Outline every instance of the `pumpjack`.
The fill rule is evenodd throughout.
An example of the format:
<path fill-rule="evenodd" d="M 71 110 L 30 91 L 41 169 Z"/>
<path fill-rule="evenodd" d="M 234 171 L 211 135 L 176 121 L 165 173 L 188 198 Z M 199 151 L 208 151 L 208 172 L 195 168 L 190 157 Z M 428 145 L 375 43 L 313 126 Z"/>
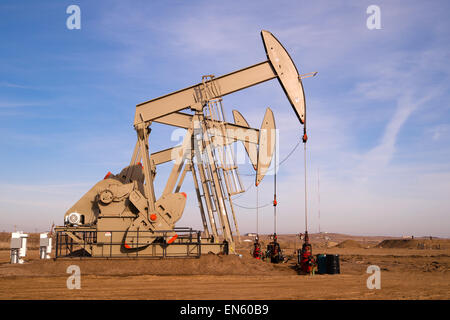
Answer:
<path fill-rule="evenodd" d="M 288 53 L 277 39 L 269 32 L 264 30 L 260 32 L 268 60 L 222 76 L 204 75 L 200 83 L 136 105 L 134 125 L 137 135 L 137 140 L 129 165 L 117 174 L 108 173 L 105 178 L 97 183 L 64 214 L 64 226 L 56 227 L 56 258 L 78 253 L 83 256 L 100 257 L 175 257 L 198 256 L 203 253 L 226 253 L 235 251 L 235 236 L 240 237 L 232 196 L 244 192 L 237 166 L 233 159 L 231 145 L 236 142 L 242 142 L 255 172 L 255 185 L 259 184 L 263 179 L 271 163 L 275 141 L 275 122 L 272 110 L 267 108 L 260 129 L 252 128 L 238 110 L 232 110 L 234 122 L 226 122 L 223 106 L 223 97 L 234 92 L 277 78 L 290 103 L 298 120 L 303 124 L 305 120 L 305 101 L 302 78 Z M 187 194 L 180 191 L 187 172 L 191 172 L 203 226 L 203 232 L 175 226 L 184 211 Z M 149 142 L 152 122 L 185 129 L 186 133 L 181 145 L 150 153 Z M 172 161 L 174 165 L 160 197 L 155 196 L 154 183 L 158 165 Z M 235 235 L 230 222 L 229 209 L 233 218 Z"/>

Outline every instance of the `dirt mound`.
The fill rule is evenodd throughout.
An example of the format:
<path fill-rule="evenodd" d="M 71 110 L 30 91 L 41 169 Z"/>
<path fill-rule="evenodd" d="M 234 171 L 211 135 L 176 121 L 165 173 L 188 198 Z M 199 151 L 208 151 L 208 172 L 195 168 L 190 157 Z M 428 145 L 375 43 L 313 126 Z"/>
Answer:
<path fill-rule="evenodd" d="M 419 242 L 418 240 L 408 239 L 390 239 L 388 240 L 384 240 L 377 245 L 376 247 L 381 248 L 417 248 Z"/>
<path fill-rule="evenodd" d="M 338 244 L 336 247 L 341 248 L 360 248 L 362 247 L 360 243 L 354 240 L 345 240 Z"/>
<path fill-rule="evenodd" d="M 335 247 L 339 244 L 336 242 L 330 241 L 328 242 L 327 243 L 327 247 L 330 248 Z"/>
<path fill-rule="evenodd" d="M 432 239 L 434 240 L 420 238 L 418 239 L 394 239 L 384 240 L 375 247 L 382 248 L 399 248 L 420 249 L 446 249 L 450 247 L 450 240 L 446 239 Z"/>
<path fill-rule="evenodd" d="M 242 257 L 235 255 L 224 256 L 220 255 L 209 254 L 201 256 L 199 259 L 174 259 L 152 260 L 145 259 L 109 260 L 94 259 L 86 258 L 81 260 L 76 258 L 72 260 L 34 260 L 22 265 L 16 265 L 4 264 L 0 265 L 0 277 L 21 276 L 66 276 L 67 267 L 71 265 L 75 265 L 79 266 L 82 274 L 89 274 L 101 276 L 125 276 L 148 275 L 253 275 L 257 274 L 266 275 L 272 274 L 276 269 L 277 272 L 295 272 L 287 268 L 281 268 L 273 264 L 252 258 L 250 255 L 242 255 Z"/>

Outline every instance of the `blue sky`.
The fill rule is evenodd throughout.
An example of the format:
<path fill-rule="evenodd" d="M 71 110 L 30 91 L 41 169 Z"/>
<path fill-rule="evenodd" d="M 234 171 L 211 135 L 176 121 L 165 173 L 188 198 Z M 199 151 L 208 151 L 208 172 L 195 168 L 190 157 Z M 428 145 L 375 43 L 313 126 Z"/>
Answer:
<path fill-rule="evenodd" d="M 221 75 L 266 60 L 259 33 L 263 29 L 271 31 L 285 46 L 301 73 L 320 71 L 317 77 L 303 80 L 307 102 L 308 150 L 308 186 L 309 230 L 318 231 L 318 208 L 317 175 L 320 170 L 320 195 L 321 229 L 330 232 L 377 235 L 420 235 L 450 236 L 450 152 L 449 57 L 450 29 L 448 1 L 282 1 L 274 9 L 272 1 L 167 1 L 163 2 L 133 1 L 4 1 L 0 2 L 0 165 L 0 230 L 47 230 L 53 221 L 61 225 L 64 212 L 109 171 L 118 172 L 129 163 L 136 137 L 132 124 L 136 104 L 197 83 L 204 74 Z M 266 106 L 272 108 L 280 133 L 280 159 L 284 158 L 299 141 L 302 129 L 277 81 L 271 81 L 225 97 L 224 104 L 229 120 L 233 109 L 239 109 L 253 127 L 260 127 Z M 303 149 L 299 148 L 281 165 L 278 177 L 278 233 L 295 233 L 304 231 Z M 188 204 L 179 225 L 200 228 L 201 224 L 191 178 L 187 178 L 183 191 L 188 193 Z M 173 129 L 155 124 L 150 141 L 152 152 L 178 143 L 170 140 Z M 241 232 L 255 232 L 255 210 L 238 208 L 238 218 Z M 68 30 L 66 8 L 74 3 L 81 8 L 81 30 Z M 368 30 L 366 8 L 373 3 L 381 8 L 381 30 Z M 259 209 L 261 231 L 268 233 L 273 231 L 272 206 Z M 271 202 L 273 190 L 272 177 L 267 176 L 259 188 L 260 205 Z M 255 188 L 251 187 L 247 193 L 236 200 L 236 204 L 249 207 L 257 205 Z M 158 168 L 156 187 L 160 192 L 170 169 L 168 164 Z M 251 176 L 243 176 L 245 187 L 253 185 Z M 251 167 L 247 164 L 240 167 L 241 173 L 251 173 Z"/>

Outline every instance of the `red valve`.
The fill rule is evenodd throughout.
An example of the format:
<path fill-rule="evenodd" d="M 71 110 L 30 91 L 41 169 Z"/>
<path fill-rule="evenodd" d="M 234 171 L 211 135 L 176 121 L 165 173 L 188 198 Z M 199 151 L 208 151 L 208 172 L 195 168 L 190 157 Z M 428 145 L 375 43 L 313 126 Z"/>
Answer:
<path fill-rule="evenodd" d="M 305 143 L 306 143 L 308 138 L 306 132 L 305 132 L 302 138 L 304 144 Z"/>

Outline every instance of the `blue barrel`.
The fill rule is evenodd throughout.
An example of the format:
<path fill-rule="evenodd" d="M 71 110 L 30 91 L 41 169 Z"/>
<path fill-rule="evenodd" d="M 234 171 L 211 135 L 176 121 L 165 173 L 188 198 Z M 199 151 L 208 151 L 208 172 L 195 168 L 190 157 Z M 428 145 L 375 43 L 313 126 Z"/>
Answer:
<path fill-rule="evenodd" d="M 327 266 L 326 255 L 324 254 L 318 254 L 316 255 L 317 269 L 317 273 L 320 274 L 326 274 L 327 272 Z"/>
<path fill-rule="evenodd" d="M 339 255 L 335 254 L 327 254 L 326 257 L 326 269 L 328 274 L 340 274 L 340 270 Z"/>

